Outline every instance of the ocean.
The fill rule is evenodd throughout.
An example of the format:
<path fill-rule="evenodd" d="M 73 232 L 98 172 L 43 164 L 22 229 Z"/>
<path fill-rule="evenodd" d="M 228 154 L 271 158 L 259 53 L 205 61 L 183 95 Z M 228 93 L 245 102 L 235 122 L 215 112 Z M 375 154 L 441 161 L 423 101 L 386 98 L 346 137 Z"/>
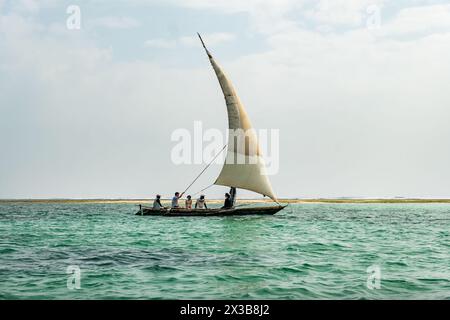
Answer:
<path fill-rule="evenodd" d="M 221 217 L 180 217 L 174 218 L 135 216 L 137 205 L 114 203 L 1 203 L 0 208 L 0 299 L 450 299 L 450 204 L 293 204 L 275 216 Z"/>

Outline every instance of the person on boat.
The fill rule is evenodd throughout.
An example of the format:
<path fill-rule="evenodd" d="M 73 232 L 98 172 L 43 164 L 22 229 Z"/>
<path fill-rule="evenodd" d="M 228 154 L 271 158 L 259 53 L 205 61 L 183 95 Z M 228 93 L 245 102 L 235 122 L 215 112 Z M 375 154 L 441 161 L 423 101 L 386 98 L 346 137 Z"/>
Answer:
<path fill-rule="evenodd" d="M 156 198 L 153 203 L 153 209 L 157 210 L 164 209 L 164 208 L 161 203 L 160 198 L 161 200 L 161 196 L 159 195 L 160 194 L 156 195 Z"/>
<path fill-rule="evenodd" d="M 196 201 L 195 208 L 202 209 L 208 209 L 206 203 L 205 196 L 203 195 L 201 195 L 199 199 Z"/>
<path fill-rule="evenodd" d="M 231 195 L 228 193 L 226 193 L 225 196 L 224 206 L 220 209 L 229 209 L 233 208 L 233 203 L 231 199 Z"/>
<path fill-rule="evenodd" d="M 191 195 L 189 195 L 188 194 L 187 199 L 185 202 L 185 208 L 190 210 L 191 208 L 192 210 L 192 202 Z"/>
<path fill-rule="evenodd" d="M 234 206 L 236 202 L 236 189 L 235 187 L 231 187 L 230 189 L 229 196 L 230 194 L 230 198 L 232 205 L 233 206 Z"/>
<path fill-rule="evenodd" d="M 185 194 L 183 193 L 181 194 L 178 192 L 177 191 L 172 199 L 172 202 L 171 207 L 174 208 L 179 208 L 179 205 L 178 200 Z"/>

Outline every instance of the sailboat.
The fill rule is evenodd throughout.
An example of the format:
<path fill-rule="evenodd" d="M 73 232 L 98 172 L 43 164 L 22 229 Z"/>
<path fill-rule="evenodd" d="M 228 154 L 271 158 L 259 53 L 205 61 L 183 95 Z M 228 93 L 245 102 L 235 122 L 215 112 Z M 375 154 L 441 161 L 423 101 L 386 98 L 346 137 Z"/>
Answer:
<path fill-rule="evenodd" d="M 254 131 L 246 111 L 235 90 L 231 82 L 222 69 L 215 60 L 207 48 L 199 33 L 199 38 L 217 77 L 225 99 L 228 116 L 229 133 L 226 158 L 221 171 L 213 185 L 218 185 L 249 190 L 266 196 L 273 200 L 277 205 L 252 207 L 234 207 L 227 209 L 221 209 L 217 208 L 209 209 L 190 209 L 180 208 L 158 209 L 148 208 L 141 206 L 139 211 L 135 214 L 141 215 L 184 216 L 223 216 L 246 215 L 272 215 L 278 212 L 284 208 L 278 201 L 272 189 L 271 184 L 266 173 L 265 163 L 260 148 L 255 131 Z"/>

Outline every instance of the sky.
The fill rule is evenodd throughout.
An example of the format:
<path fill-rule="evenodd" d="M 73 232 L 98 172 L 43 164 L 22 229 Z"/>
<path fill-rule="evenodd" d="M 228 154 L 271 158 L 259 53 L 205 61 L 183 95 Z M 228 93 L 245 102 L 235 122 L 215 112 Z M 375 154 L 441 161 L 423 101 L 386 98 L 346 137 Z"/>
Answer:
<path fill-rule="evenodd" d="M 450 198 L 450 1 L 386 0 L 276 0 L 216 0 L 100 0 L 96 1 L 34 0 L 0 0 L 0 198 L 152 198 L 157 192 L 168 198 L 175 191 L 182 191 L 205 165 L 176 165 L 171 159 L 171 151 L 176 143 L 170 139 L 173 132 L 181 128 L 193 131 L 195 121 L 201 121 L 204 128 L 216 128 L 224 132 L 227 127 L 226 109 L 220 88 L 196 35 L 200 31 L 212 52 L 231 78 L 255 127 L 279 130 L 279 171 L 269 177 L 279 198 L 348 197 L 403 197 Z M 188 192 L 194 193 L 214 182 L 221 166 L 214 164 Z M 80 8 L 80 29 L 67 28 L 68 7 L 73 5 Z M 212 198 L 222 196 L 227 188 L 218 186 L 207 190 L 207 196 Z M 254 193 L 241 191 L 241 197 L 262 197 Z"/>

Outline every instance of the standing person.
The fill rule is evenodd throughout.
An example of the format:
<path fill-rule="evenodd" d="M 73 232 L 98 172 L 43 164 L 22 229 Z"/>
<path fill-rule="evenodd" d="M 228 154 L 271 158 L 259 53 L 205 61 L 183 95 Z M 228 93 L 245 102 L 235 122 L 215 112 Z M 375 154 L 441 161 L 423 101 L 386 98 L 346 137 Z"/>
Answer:
<path fill-rule="evenodd" d="M 153 203 L 153 209 L 160 210 L 160 209 L 164 209 L 164 207 L 162 205 L 160 200 L 161 196 L 159 195 L 160 194 L 156 195 L 156 198 Z"/>
<path fill-rule="evenodd" d="M 186 209 L 192 209 L 192 202 L 191 195 L 188 195 L 187 198 L 186 202 L 185 200 L 185 205 Z"/>
<path fill-rule="evenodd" d="M 236 202 L 236 189 L 235 187 L 231 187 L 230 190 L 229 194 L 230 196 L 230 200 L 232 204 L 232 206 L 234 206 Z"/>
<path fill-rule="evenodd" d="M 201 195 L 199 199 L 196 201 L 195 208 L 202 209 L 208 209 L 206 204 L 205 197 L 204 195 Z"/>
<path fill-rule="evenodd" d="M 180 194 L 179 192 L 175 192 L 175 194 L 173 198 L 172 197 L 172 202 L 171 207 L 174 208 L 179 208 L 179 205 L 178 200 L 182 197 L 184 193 Z"/>
<path fill-rule="evenodd" d="M 220 209 L 229 209 L 233 208 L 233 204 L 231 200 L 231 197 L 229 193 L 226 193 L 225 196 L 224 206 Z"/>

